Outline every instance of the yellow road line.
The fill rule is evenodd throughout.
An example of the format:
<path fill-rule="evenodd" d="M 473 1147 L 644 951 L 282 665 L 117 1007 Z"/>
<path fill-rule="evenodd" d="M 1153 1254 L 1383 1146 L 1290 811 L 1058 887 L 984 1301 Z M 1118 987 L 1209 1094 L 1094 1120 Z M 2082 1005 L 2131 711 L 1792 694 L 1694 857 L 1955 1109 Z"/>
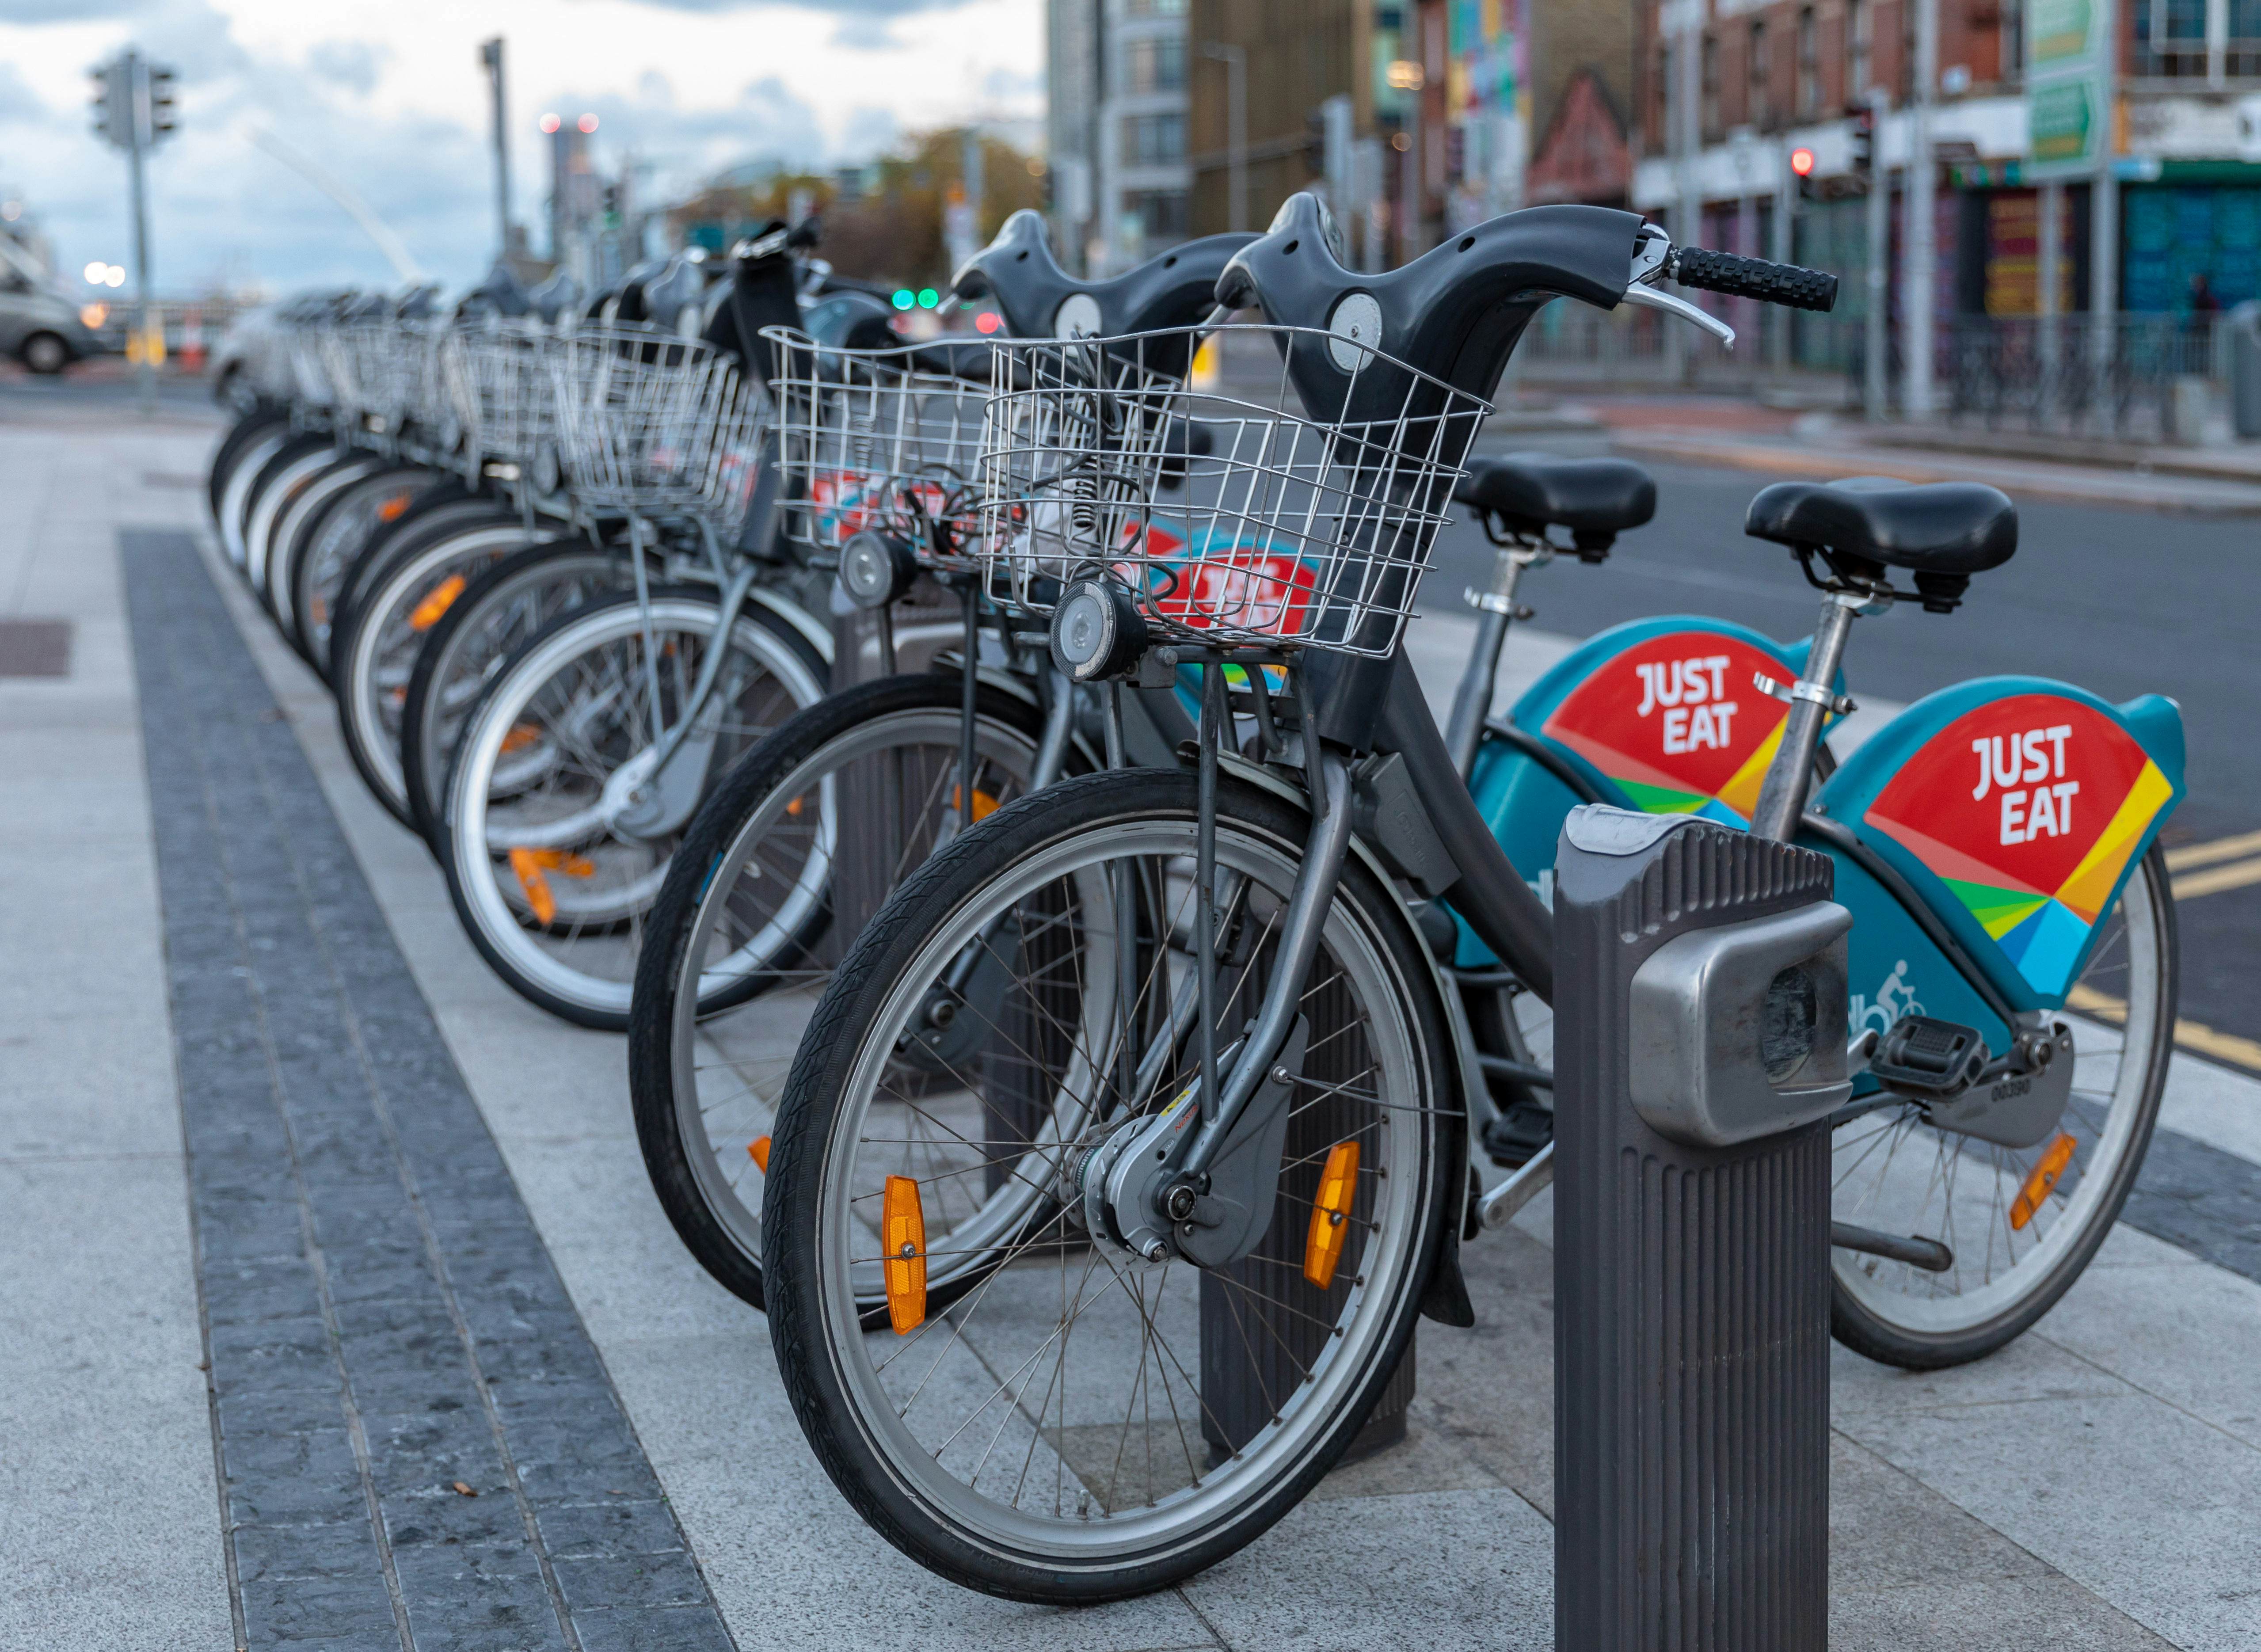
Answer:
<path fill-rule="evenodd" d="M 2212 894 L 2261 883 L 2261 857 L 2176 877 L 2172 881 L 2172 893 L 2178 902 Z"/>
<path fill-rule="evenodd" d="M 2175 1030 L 2176 1045 L 2209 1058 L 2261 1073 L 2261 1042 L 2227 1033 L 2186 1018 L 2178 1018 Z M 2076 986 L 2068 996 L 2067 1008 L 2114 1022 L 2124 1023 L 2128 1009 L 2125 1001 L 2082 986 Z"/>
<path fill-rule="evenodd" d="M 2164 857 L 2166 866 L 2172 873 L 2261 852 L 2261 831 L 2255 831 L 2205 843 L 2186 845 L 2167 851 Z"/>

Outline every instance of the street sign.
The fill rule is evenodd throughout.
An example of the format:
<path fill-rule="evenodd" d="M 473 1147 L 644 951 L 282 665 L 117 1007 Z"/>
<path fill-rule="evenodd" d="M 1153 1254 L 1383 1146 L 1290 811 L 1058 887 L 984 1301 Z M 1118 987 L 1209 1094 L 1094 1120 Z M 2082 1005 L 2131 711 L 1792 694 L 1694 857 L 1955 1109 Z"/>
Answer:
<path fill-rule="evenodd" d="M 2035 181 L 2092 176 L 2104 168 L 2112 149 L 2115 35 L 2114 0 L 2024 0 L 2028 50 L 2026 88 L 2028 134 L 2026 177 Z"/>

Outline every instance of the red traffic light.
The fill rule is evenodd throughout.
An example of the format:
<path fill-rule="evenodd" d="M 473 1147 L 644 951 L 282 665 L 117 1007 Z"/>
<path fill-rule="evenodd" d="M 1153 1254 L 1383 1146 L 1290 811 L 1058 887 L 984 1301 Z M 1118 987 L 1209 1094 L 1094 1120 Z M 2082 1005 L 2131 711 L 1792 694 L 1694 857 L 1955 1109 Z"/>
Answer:
<path fill-rule="evenodd" d="M 1800 178 L 1808 176 L 1813 172 L 1815 158 L 1812 149 L 1799 147 L 1792 151 L 1790 161 L 1792 171 Z"/>

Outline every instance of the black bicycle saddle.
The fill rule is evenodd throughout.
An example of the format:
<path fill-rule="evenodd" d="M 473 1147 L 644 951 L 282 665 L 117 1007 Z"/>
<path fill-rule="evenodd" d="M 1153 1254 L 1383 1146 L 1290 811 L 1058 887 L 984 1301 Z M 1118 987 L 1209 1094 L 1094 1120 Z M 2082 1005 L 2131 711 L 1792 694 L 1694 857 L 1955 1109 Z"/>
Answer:
<path fill-rule="evenodd" d="M 560 266 L 550 277 L 530 290 L 527 295 L 531 311 L 547 324 L 555 325 L 562 317 L 573 310 L 579 298 L 579 285 L 569 271 Z"/>
<path fill-rule="evenodd" d="M 1366 273 L 1344 269 L 1329 246 L 1331 223 L 1319 198 L 1305 191 L 1285 201 L 1267 233 L 1231 258 L 1216 283 L 1216 300 L 1232 308 L 1259 307 L 1272 324 L 1333 332 L 1341 344 L 1289 350 L 1288 373 L 1312 417 L 1351 420 L 1394 419 L 1407 411 L 1408 383 L 1367 353 L 1375 348 L 1475 397 L 1489 397 L 1528 320 L 1551 298 L 1568 296 L 1605 310 L 1616 307 L 1629 284 L 1641 217 L 1616 209 L 1570 205 L 1532 207 L 1488 220 L 1392 272 Z"/>
<path fill-rule="evenodd" d="M 1230 259 L 1257 239 L 1245 233 L 1211 235 L 1186 242 L 1116 277 L 1099 281 L 1083 281 L 1064 270 L 1054 257 L 1042 216 L 1025 208 L 1009 217 L 990 245 L 969 259 L 952 277 L 951 291 L 963 300 L 993 298 L 1010 334 L 1024 338 L 1115 336 L 1198 324 L 1213 309 L 1213 288 Z"/>
<path fill-rule="evenodd" d="M 1648 522 L 1654 516 L 1657 493 L 1653 478 L 1638 463 L 1618 458 L 1572 458 L 1537 452 L 1524 452 L 1475 463 L 1454 492 L 1454 500 L 1499 516 L 1511 529 L 1533 534 L 1556 525 L 1570 530 L 1579 550 L 1598 556 L 1618 534 Z"/>
<path fill-rule="evenodd" d="M 2018 549 L 2016 506 L 2003 492 L 1985 484 L 1959 482 L 1913 485 L 1886 478 L 1854 478 L 1829 483 L 1787 482 L 1772 485 L 1755 496 L 1747 512 L 1746 534 L 1790 546 L 1802 553 L 1820 552 L 1841 571 L 1873 578 L 1886 566 L 1910 570 L 1927 610 L 1950 612 L 1974 574 L 2006 564 Z"/>

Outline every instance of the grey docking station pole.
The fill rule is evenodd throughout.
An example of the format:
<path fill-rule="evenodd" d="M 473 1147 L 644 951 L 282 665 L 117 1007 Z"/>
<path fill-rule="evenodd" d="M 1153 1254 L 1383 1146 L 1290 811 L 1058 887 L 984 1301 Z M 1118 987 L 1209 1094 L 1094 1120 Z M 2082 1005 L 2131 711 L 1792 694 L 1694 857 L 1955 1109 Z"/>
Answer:
<path fill-rule="evenodd" d="M 1846 909 L 1834 904 L 1829 858 L 1686 816 L 1652 816 L 1590 805 L 1566 822 L 1556 866 L 1556 1647 L 1571 1652 L 1817 1652 L 1827 1644 L 1830 1114 L 1847 1098 Z"/>

